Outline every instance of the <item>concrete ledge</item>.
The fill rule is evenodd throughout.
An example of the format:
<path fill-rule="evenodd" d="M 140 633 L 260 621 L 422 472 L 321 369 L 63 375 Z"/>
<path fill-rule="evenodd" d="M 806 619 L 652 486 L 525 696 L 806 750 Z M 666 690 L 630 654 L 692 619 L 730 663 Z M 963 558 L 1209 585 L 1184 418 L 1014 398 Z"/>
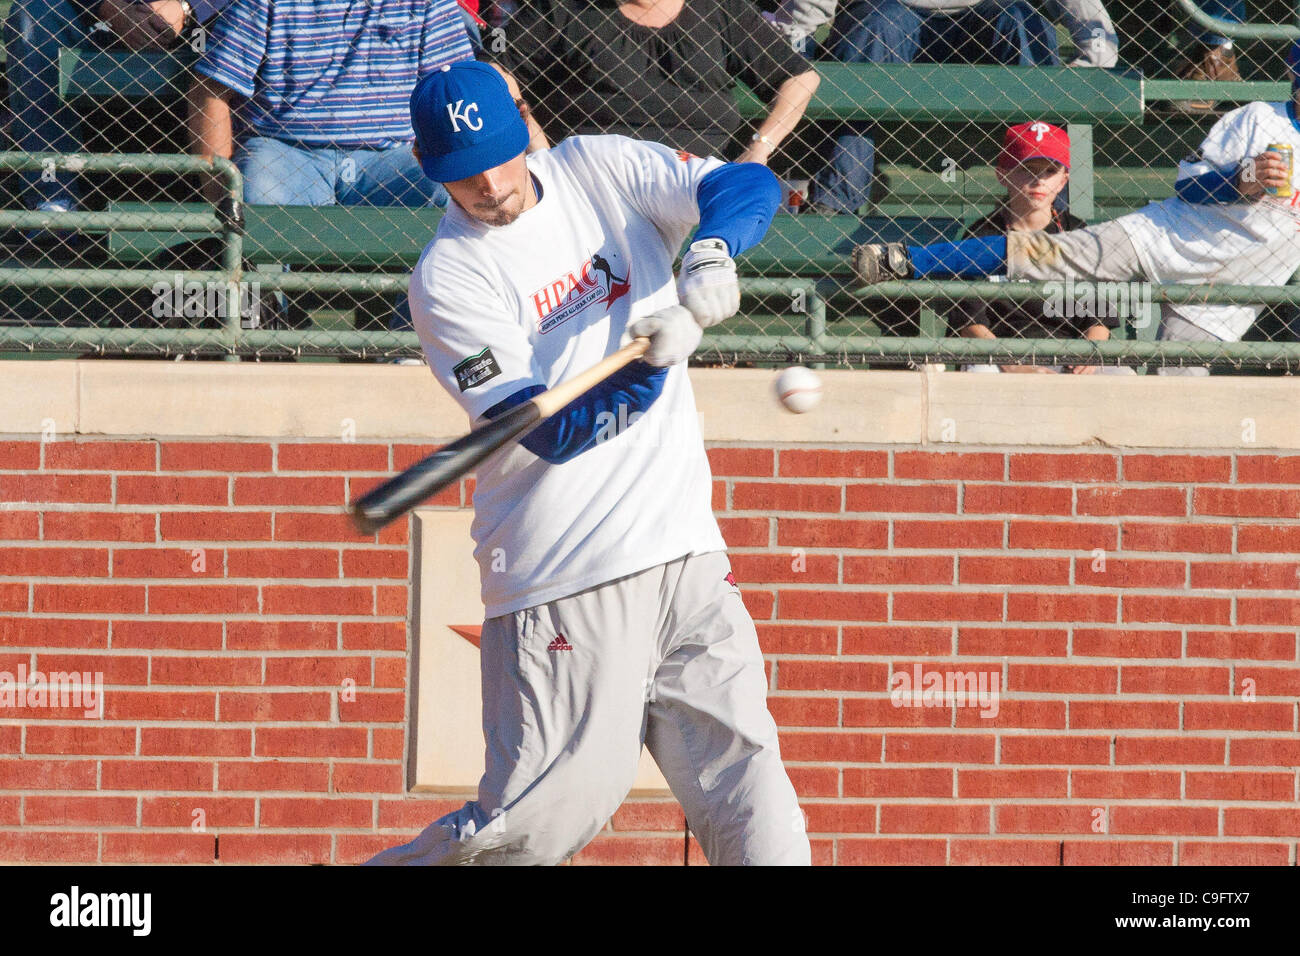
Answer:
<path fill-rule="evenodd" d="M 822 401 L 814 410 L 799 416 L 782 408 L 774 391 L 775 371 L 740 369 L 699 369 L 690 371 L 705 440 L 714 442 L 919 444 L 923 441 L 924 378 L 920 373 L 837 370 L 819 371 L 823 386 Z"/>
<path fill-rule="evenodd" d="M 351 421 L 357 440 L 397 438 L 449 439 L 468 431 L 468 419 L 425 368 L 385 365 L 287 364 L 273 363 L 91 361 L 74 363 L 81 366 L 78 430 L 82 434 L 217 437 L 270 437 L 339 438 Z"/>
<path fill-rule="evenodd" d="M 51 430 L 56 437 L 77 433 L 78 397 L 77 380 L 78 370 L 84 363 L 69 361 L 46 362 L 34 361 L 0 361 L 0 431 L 12 434 L 44 434 L 49 441 Z"/>
<path fill-rule="evenodd" d="M 985 375 L 942 372 L 928 374 L 927 443 L 937 443 L 1184 448 L 1300 448 L 1300 379 L 1226 377 L 1188 378 L 1155 376 Z"/>
<path fill-rule="evenodd" d="M 823 371 L 823 403 L 806 415 L 792 415 L 780 407 L 771 388 L 776 373 L 766 370 L 702 369 L 691 372 L 705 439 L 712 442 L 851 444 L 1078 446 L 1095 445 L 1134 448 L 1249 448 L 1253 450 L 1300 448 L 1300 378 L 1211 378 L 977 375 L 946 372 Z M 282 364 L 203 362 L 58 361 L 0 363 L 0 434 L 35 436 L 52 428 L 57 434 L 205 438 L 333 439 L 354 428 L 356 440 L 448 440 L 467 431 L 467 418 L 425 368 L 388 365 Z"/>

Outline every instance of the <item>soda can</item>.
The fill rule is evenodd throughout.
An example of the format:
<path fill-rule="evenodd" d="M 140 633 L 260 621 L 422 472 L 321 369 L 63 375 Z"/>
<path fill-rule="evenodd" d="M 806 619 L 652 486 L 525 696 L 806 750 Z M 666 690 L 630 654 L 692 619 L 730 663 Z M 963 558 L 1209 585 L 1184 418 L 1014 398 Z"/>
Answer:
<path fill-rule="evenodd" d="M 1292 182 L 1294 171 L 1293 149 L 1291 145 L 1284 143 L 1270 143 L 1265 150 L 1279 154 L 1284 159 L 1287 169 L 1287 182 L 1285 186 L 1267 189 L 1268 194 L 1281 198 L 1291 198 L 1293 193 Z"/>

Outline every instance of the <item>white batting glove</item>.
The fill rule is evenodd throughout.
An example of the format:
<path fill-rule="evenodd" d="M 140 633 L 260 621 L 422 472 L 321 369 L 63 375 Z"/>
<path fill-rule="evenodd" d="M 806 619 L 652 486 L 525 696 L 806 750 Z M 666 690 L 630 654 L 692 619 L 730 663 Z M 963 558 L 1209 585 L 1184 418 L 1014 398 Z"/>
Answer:
<path fill-rule="evenodd" d="M 641 360 L 655 367 L 669 367 L 684 361 L 696 350 L 702 338 L 702 329 L 688 309 L 676 304 L 634 321 L 627 327 L 628 334 L 633 338 L 645 336 L 650 338 L 650 347 Z"/>
<path fill-rule="evenodd" d="M 701 328 L 708 328 L 736 314 L 740 306 L 740 293 L 735 263 L 725 242 L 717 237 L 693 242 L 683 257 L 678 284 L 679 297 L 683 305 L 691 311 Z"/>

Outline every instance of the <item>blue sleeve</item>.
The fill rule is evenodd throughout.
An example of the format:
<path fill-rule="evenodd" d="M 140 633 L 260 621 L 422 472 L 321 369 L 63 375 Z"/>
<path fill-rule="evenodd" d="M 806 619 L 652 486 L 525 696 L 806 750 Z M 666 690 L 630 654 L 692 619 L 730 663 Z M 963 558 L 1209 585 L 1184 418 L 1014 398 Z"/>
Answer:
<path fill-rule="evenodd" d="M 657 368 L 637 360 L 615 373 L 544 421 L 521 439 L 521 444 L 535 455 L 553 464 L 568 461 L 595 445 L 604 433 L 608 438 L 610 425 L 629 421 L 632 415 L 645 412 L 661 394 L 668 368 Z M 545 391 L 541 385 L 530 385 L 498 403 L 484 413 L 487 418 L 493 418 Z M 607 414 L 613 418 L 603 418 Z"/>
<path fill-rule="evenodd" d="M 921 247 L 907 246 L 912 266 L 912 278 L 978 278 L 998 274 L 1005 274 L 1007 265 L 1007 246 L 1005 234 L 990 236 L 978 236 L 951 243 L 938 243 Z"/>
<path fill-rule="evenodd" d="M 1222 204 L 1235 202 L 1241 198 L 1236 182 L 1236 171 L 1226 172 L 1212 170 L 1201 175 L 1185 177 L 1176 181 L 1175 190 L 1178 197 L 1189 203 L 1202 204 Z"/>
<path fill-rule="evenodd" d="M 696 239 L 719 238 L 726 242 L 730 255 L 734 257 L 755 245 L 763 238 L 781 201 L 781 190 L 776 176 L 765 166 L 755 163 L 728 163 L 705 175 L 700 181 L 696 195 L 699 212 L 699 226 L 695 234 Z"/>

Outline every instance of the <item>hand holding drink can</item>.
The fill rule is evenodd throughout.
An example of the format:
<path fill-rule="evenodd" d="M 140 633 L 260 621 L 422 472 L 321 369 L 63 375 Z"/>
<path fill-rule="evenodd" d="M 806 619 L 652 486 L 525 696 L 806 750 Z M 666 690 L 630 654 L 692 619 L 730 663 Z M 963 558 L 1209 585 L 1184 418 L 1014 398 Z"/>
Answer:
<path fill-rule="evenodd" d="M 1271 143 L 1266 147 L 1266 151 L 1278 154 L 1285 163 L 1287 181 L 1285 185 L 1280 187 L 1265 187 L 1265 191 L 1271 196 L 1282 198 L 1290 198 L 1293 192 L 1292 181 L 1294 170 L 1293 149 L 1291 145 L 1283 143 Z"/>

